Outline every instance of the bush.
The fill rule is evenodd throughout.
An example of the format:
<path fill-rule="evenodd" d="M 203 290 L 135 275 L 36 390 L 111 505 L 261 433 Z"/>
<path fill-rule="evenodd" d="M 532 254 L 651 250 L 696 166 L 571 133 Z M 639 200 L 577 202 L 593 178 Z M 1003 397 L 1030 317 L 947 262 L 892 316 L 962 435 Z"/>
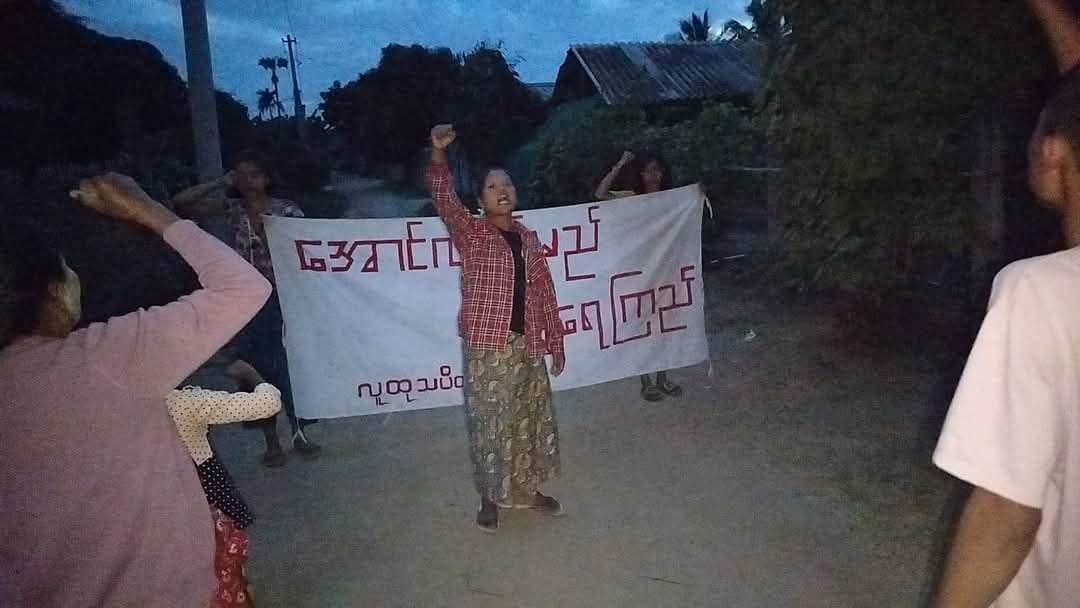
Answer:
<path fill-rule="evenodd" d="M 547 120 L 538 130 L 531 140 L 510 154 L 506 163 L 507 170 L 519 188 L 521 195 L 521 204 L 523 208 L 531 208 L 537 203 L 531 199 L 530 192 L 538 177 L 539 162 L 551 141 L 567 130 L 586 123 L 589 115 L 598 105 L 598 101 L 591 99 L 584 99 L 559 105 L 551 111 Z"/>
<path fill-rule="evenodd" d="M 726 103 L 706 103 L 693 119 L 666 126 L 650 123 L 643 108 L 633 105 L 596 107 L 575 116 L 548 139 L 536 161 L 533 177 L 527 185 L 527 196 L 538 207 L 593 201 L 596 186 L 624 151 L 648 147 L 660 149 L 672 167 L 673 183 L 679 185 L 700 182 L 722 217 L 724 208 L 735 210 L 747 204 L 763 205 L 764 199 L 761 180 L 729 168 L 758 161 L 758 132 L 746 110 Z M 625 172 L 615 182 L 614 189 L 630 189 L 632 176 Z"/>
<path fill-rule="evenodd" d="M 643 108 L 631 106 L 595 107 L 569 124 L 546 145 L 537 162 L 534 181 L 527 186 L 529 194 L 536 206 L 545 207 L 563 204 L 573 204 L 593 200 L 593 194 L 599 181 L 624 150 L 640 148 L 643 144 L 662 137 L 661 130 L 648 126 Z"/>
<path fill-rule="evenodd" d="M 775 50 L 775 60 L 768 69 L 763 97 L 768 115 L 775 117 L 774 138 L 784 158 L 783 196 L 784 232 L 776 247 L 778 267 L 797 289 L 843 294 L 845 299 L 867 303 L 866 312 L 923 283 L 924 270 L 981 245 L 974 229 L 987 217 L 972 200 L 970 171 L 975 161 L 976 135 L 986 124 L 1000 125 L 1010 150 L 1004 171 L 1022 176 L 1025 143 L 1034 111 L 1032 96 L 1052 68 L 1039 30 L 1022 3 L 999 3 L 992 11 L 976 0 L 891 2 L 810 3 L 780 0 L 785 21 L 792 25 L 790 34 Z M 1024 199 L 1023 224 L 1030 224 L 1034 206 Z M 1009 198 L 1028 199 L 1022 187 L 1008 193 Z M 981 277 L 970 276 L 968 282 L 977 292 Z"/>

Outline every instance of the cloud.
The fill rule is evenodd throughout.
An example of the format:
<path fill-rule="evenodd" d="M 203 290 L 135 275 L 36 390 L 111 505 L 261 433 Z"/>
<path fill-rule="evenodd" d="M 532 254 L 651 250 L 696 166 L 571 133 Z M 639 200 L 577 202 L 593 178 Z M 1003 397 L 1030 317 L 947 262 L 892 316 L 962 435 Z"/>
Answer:
<path fill-rule="evenodd" d="M 215 78 L 219 87 L 232 92 L 253 108 L 257 89 L 268 86 L 267 74 L 256 66 L 258 57 L 285 54 L 281 40 L 293 24 L 299 43 L 300 78 L 307 104 L 313 107 L 319 100 L 318 93 L 327 89 L 334 80 L 348 81 L 377 63 L 383 46 L 393 43 L 448 47 L 456 51 L 467 51 L 481 41 L 502 42 L 509 58 L 521 59 L 518 69 L 524 81 L 553 81 L 569 45 L 577 43 L 658 40 L 678 30 L 678 21 L 688 17 L 692 8 L 682 0 L 651 0 L 648 4 L 632 0 L 446 0 L 207 0 Z M 167 58 L 184 72 L 185 61 L 179 3 L 175 0 L 60 0 L 71 12 L 87 17 L 87 25 L 108 34 L 147 40 L 160 48 Z M 744 17 L 745 0 L 713 1 L 709 16 L 718 27 L 728 19 Z"/>
<path fill-rule="evenodd" d="M 160 0 L 141 0 L 123 3 L 107 2 L 98 3 L 91 0 L 68 0 L 65 4 L 74 13 L 87 16 L 92 27 L 103 30 L 132 27 L 149 31 L 168 28 L 182 32 L 182 17 L 179 5 L 176 1 Z M 208 25 L 212 40 L 219 39 L 230 41 L 255 41 L 277 43 L 283 36 L 283 32 L 269 26 L 260 18 L 244 18 L 208 9 Z"/>
<path fill-rule="evenodd" d="M 248 43 L 255 42 L 279 45 L 286 32 L 267 26 L 257 20 L 247 20 L 211 13 L 208 16 L 208 27 L 212 39 L 221 38 L 231 41 L 239 41 Z"/>

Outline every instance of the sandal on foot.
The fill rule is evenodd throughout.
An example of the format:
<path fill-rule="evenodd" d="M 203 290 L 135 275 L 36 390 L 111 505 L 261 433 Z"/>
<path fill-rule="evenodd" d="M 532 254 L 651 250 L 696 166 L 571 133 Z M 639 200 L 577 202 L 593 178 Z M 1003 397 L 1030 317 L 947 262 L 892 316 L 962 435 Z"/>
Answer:
<path fill-rule="evenodd" d="M 653 402 L 657 402 L 664 399 L 664 395 L 660 388 L 651 384 L 641 389 L 641 395 L 646 401 Z"/>
<path fill-rule="evenodd" d="M 286 456 L 279 444 L 275 447 L 269 447 L 262 457 L 262 465 L 269 468 L 278 468 L 284 466 L 286 462 Z"/>
<path fill-rule="evenodd" d="M 498 509 L 496 505 L 492 503 L 485 503 L 478 512 L 477 517 L 477 526 L 483 531 L 487 533 L 495 533 L 499 525 L 498 519 L 499 519 Z"/>
<path fill-rule="evenodd" d="M 303 432 L 298 430 L 294 433 L 293 440 L 293 446 L 295 451 L 300 454 L 305 461 L 309 461 L 317 459 L 321 455 L 322 447 L 309 440 Z"/>
<path fill-rule="evenodd" d="M 560 517 L 565 514 L 561 504 L 557 499 L 537 492 L 533 504 L 530 508 L 543 515 L 551 517 Z"/>
<path fill-rule="evenodd" d="M 683 394 L 683 390 L 681 386 L 670 381 L 665 381 L 657 385 L 658 390 L 671 397 L 678 397 Z"/>

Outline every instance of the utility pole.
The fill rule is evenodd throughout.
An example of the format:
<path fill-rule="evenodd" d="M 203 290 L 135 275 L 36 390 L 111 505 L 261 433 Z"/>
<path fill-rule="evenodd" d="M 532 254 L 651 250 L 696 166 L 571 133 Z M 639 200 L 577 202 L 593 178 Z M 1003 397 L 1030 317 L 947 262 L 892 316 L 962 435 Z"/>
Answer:
<path fill-rule="evenodd" d="M 181 0 L 181 4 L 187 69 L 188 96 L 194 140 L 196 170 L 200 181 L 207 181 L 220 176 L 222 172 L 221 148 L 210 49 L 205 0 Z"/>
<path fill-rule="evenodd" d="M 290 34 L 282 41 L 287 45 L 290 64 L 290 72 L 292 77 L 293 85 L 294 117 L 297 123 L 297 129 L 302 139 L 306 134 L 306 111 L 301 98 L 301 94 L 298 82 L 297 70 L 294 53 L 294 46 L 297 42 L 295 37 Z"/>

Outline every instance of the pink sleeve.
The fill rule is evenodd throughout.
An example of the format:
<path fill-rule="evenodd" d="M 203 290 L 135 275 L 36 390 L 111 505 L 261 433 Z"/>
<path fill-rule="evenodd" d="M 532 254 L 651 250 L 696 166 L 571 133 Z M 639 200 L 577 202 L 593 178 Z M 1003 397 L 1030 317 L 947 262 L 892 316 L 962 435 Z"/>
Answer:
<path fill-rule="evenodd" d="M 1037 283 L 1016 267 L 1003 271 L 996 281 L 990 305 L 951 406 L 934 458 L 935 464 L 956 477 L 1025 506 L 1041 509 L 1048 485 L 1061 457 L 1064 440 L 1066 406 L 1065 387 L 1075 379 L 1063 333 L 1054 326 L 1054 317 L 1046 309 L 1047 295 L 1039 292 Z"/>
<path fill-rule="evenodd" d="M 271 286 L 262 275 L 228 247 L 190 222 L 184 221 L 170 226 L 163 239 L 179 253 L 196 272 L 203 288 L 165 306 L 144 309 L 91 326 L 72 335 L 68 340 L 79 340 L 90 361 L 101 373 L 138 394 L 164 397 L 233 337 L 261 308 L 271 293 Z"/>

